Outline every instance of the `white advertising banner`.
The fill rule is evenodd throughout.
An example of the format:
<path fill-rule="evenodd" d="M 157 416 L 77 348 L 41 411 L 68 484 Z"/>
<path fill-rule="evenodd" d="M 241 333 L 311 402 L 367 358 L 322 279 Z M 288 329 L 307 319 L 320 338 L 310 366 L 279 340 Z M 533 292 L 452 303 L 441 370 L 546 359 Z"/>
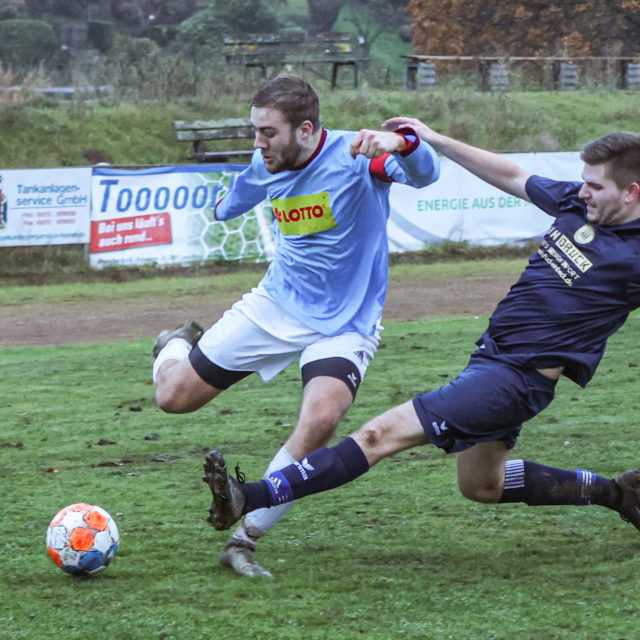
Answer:
<path fill-rule="evenodd" d="M 392 185 L 390 197 L 391 213 L 388 227 L 391 252 L 419 250 L 432 244 L 447 241 L 465 241 L 473 245 L 519 244 L 541 236 L 551 224 L 552 218 L 527 201 L 509 195 L 489 185 L 446 158 L 442 158 L 441 177 L 437 182 L 423 189 L 418 189 L 396 184 Z M 582 165 L 577 152 L 560 152 L 556 153 L 539 153 L 505 154 L 505 156 L 532 173 L 559 180 L 580 180 Z"/>
<path fill-rule="evenodd" d="M 0 247 L 64 244 L 88 243 L 89 237 L 91 167 L 81 168 L 28 169 L 0 170 Z"/>
<path fill-rule="evenodd" d="M 157 264 L 186 264 L 209 260 L 268 260 L 274 255 L 270 205 L 266 200 L 249 213 L 227 222 L 213 221 L 212 208 L 216 201 L 225 195 L 244 165 L 219 164 L 159 167 L 136 170 L 105 168 L 76 168 L 0 170 L 0 246 L 67 244 L 89 244 L 91 266 Z M 393 183 L 390 192 L 391 213 L 388 227 L 390 250 L 394 252 L 417 250 L 446 241 L 464 241 L 476 245 L 518 244 L 540 237 L 550 225 L 552 219 L 530 203 L 508 195 L 488 185 L 446 158 L 442 158 L 441 178 L 434 184 L 421 190 Z M 505 154 L 530 172 L 557 179 L 580 180 L 582 165 L 577 152 Z"/>
<path fill-rule="evenodd" d="M 136 170 L 96 168 L 92 180 L 92 206 L 90 252 L 91 266 L 102 267 L 109 264 L 138 265 L 154 263 L 159 265 L 188 264 L 210 260 L 230 260 L 249 259 L 257 261 L 267 261 L 274 255 L 270 229 L 271 211 L 267 203 L 262 203 L 253 210 L 233 220 L 222 222 L 213 220 L 212 208 L 219 199 L 225 195 L 243 166 L 235 165 L 186 165 Z"/>

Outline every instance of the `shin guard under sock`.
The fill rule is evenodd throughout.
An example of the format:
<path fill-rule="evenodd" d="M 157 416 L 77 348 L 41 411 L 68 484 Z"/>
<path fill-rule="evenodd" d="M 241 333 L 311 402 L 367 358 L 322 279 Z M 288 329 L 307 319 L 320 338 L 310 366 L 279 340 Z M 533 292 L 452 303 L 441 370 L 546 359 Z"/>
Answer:
<path fill-rule="evenodd" d="M 531 506 L 554 505 L 581 505 L 596 504 L 615 509 L 619 501 L 620 492 L 614 480 L 598 476 L 594 472 L 583 469 L 572 471 L 560 469 L 522 460 L 510 460 L 505 463 L 505 484 L 500 503 L 521 502 Z"/>
<path fill-rule="evenodd" d="M 266 533 L 286 515 L 295 505 L 294 501 L 268 508 L 261 508 L 254 510 L 247 514 L 244 520 L 244 524 L 253 530 L 259 530 L 263 536 Z M 272 472 L 294 463 L 295 459 L 283 445 L 269 464 L 264 475 L 265 478 Z"/>
<path fill-rule="evenodd" d="M 333 447 L 318 449 L 302 460 L 277 471 L 270 473 L 262 480 L 257 483 L 248 483 L 241 486 L 247 500 L 246 511 L 257 508 L 273 506 L 294 500 L 307 495 L 333 489 L 357 478 L 370 468 L 363 451 L 352 438 L 347 438 Z"/>

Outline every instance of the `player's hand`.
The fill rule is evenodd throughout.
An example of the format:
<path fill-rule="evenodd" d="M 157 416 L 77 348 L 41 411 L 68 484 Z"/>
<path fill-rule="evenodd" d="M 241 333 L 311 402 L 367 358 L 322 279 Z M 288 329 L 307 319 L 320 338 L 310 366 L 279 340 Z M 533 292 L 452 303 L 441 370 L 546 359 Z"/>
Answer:
<path fill-rule="evenodd" d="M 405 137 L 392 132 L 361 129 L 351 143 L 350 148 L 351 154 L 354 158 L 359 154 L 363 155 L 370 159 L 378 157 L 387 153 L 392 153 L 404 149 L 406 145 Z"/>
<path fill-rule="evenodd" d="M 394 131 L 403 127 L 411 127 L 421 139 L 426 142 L 437 148 L 438 143 L 441 139 L 443 137 L 418 119 L 409 117 L 395 117 L 387 120 L 382 124 L 382 128 L 390 131 Z"/>

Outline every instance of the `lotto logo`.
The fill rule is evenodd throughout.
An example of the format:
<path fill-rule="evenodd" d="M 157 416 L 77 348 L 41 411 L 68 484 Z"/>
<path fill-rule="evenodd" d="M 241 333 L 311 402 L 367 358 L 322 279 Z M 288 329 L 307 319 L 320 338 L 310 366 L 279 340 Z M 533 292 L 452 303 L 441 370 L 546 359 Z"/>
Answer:
<path fill-rule="evenodd" d="M 337 226 L 330 204 L 329 192 L 320 193 L 281 199 L 272 199 L 273 212 L 283 235 L 303 235 L 325 231 Z"/>

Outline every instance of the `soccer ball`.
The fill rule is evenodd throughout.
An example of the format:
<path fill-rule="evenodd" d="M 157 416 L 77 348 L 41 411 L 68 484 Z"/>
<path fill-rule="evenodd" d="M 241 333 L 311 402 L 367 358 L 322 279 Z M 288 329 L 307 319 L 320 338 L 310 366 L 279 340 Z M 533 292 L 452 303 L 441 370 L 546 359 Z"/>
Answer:
<path fill-rule="evenodd" d="M 55 564 L 65 571 L 77 576 L 86 576 L 91 575 L 105 568 L 111 561 L 117 552 L 119 543 L 119 532 L 114 519 L 101 507 L 85 503 L 75 503 L 64 508 L 55 515 L 47 529 L 46 541 L 48 553 Z"/>

